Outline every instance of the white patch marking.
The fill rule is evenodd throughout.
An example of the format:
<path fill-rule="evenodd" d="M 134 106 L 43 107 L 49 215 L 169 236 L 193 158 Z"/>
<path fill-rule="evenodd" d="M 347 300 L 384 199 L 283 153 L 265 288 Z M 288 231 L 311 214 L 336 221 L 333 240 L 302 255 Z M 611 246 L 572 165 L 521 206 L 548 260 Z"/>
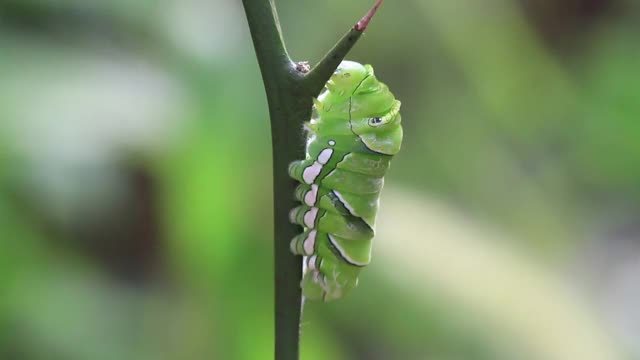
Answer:
<path fill-rule="evenodd" d="M 314 250 L 317 232 L 315 229 L 308 234 L 308 236 L 303 243 L 303 247 L 304 251 L 305 254 L 309 255 L 313 254 L 313 250 Z"/>
<path fill-rule="evenodd" d="M 304 169 L 303 174 L 303 180 L 308 184 L 312 184 L 318 176 L 322 170 L 323 165 L 316 161 L 311 165 Z"/>
<path fill-rule="evenodd" d="M 318 162 L 323 165 L 328 163 L 333 153 L 333 149 L 323 149 L 318 156 Z"/>
<path fill-rule="evenodd" d="M 305 213 L 304 218 L 304 224 L 309 228 L 314 228 L 315 224 L 316 217 L 318 212 L 318 208 L 314 207 L 313 206 L 310 210 Z"/>
<path fill-rule="evenodd" d="M 349 263 L 356 266 L 365 266 L 368 264 L 361 263 L 352 259 L 351 257 L 346 254 L 344 250 L 340 247 L 333 237 L 329 234 L 328 233 L 328 238 L 331 243 L 336 249 L 344 260 Z"/>
<path fill-rule="evenodd" d="M 315 264 L 317 256 L 315 255 L 314 255 L 310 257 L 308 261 L 308 270 L 317 270 L 317 268 L 315 266 Z M 315 273 L 314 276 L 315 278 Z"/>
<path fill-rule="evenodd" d="M 333 140 L 329 140 L 328 144 L 331 146 L 335 146 L 336 142 Z"/>
<path fill-rule="evenodd" d="M 350 214 L 354 216 L 359 217 L 355 212 L 355 211 L 353 208 L 344 198 L 339 192 L 334 190 L 333 193 L 337 196 L 340 201 L 350 213 Z"/>
<path fill-rule="evenodd" d="M 316 184 L 312 184 L 310 190 L 305 194 L 304 199 L 305 204 L 311 207 L 315 205 L 317 198 L 318 189 L 318 185 Z"/>

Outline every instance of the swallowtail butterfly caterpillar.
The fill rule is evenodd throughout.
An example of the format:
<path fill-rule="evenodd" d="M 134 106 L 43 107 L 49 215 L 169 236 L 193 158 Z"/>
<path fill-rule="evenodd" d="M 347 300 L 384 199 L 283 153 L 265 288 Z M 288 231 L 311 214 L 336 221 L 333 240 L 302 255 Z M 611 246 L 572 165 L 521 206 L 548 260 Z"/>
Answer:
<path fill-rule="evenodd" d="M 291 241 L 290 248 L 294 254 L 303 256 L 304 275 L 301 285 L 304 296 L 308 299 L 320 299 L 328 301 L 340 298 L 357 285 L 358 276 L 363 267 L 370 263 L 372 242 L 381 189 L 392 157 L 400 150 L 403 133 L 401 126 L 400 103 L 383 83 L 378 81 L 371 66 L 344 60 L 332 76 L 319 96 L 314 102 L 313 114 L 310 122 L 306 123 L 307 136 L 306 159 L 292 162 L 289 167 L 289 175 L 300 183 L 295 192 L 295 197 L 303 204 L 290 211 L 290 221 L 304 227 L 304 231 Z"/>

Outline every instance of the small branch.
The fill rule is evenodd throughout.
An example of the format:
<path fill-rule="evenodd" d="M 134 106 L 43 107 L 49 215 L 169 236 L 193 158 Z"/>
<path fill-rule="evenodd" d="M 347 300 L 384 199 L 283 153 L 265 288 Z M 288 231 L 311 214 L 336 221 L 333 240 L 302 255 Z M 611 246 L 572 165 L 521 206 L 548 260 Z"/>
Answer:
<path fill-rule="evenodd" d="M 304 79 L 305 86 L 313 97 L 318 95 L 328 80 L 342 61 L 346 55 L 355 44 L 362 34 L 362 32 L 355 29 L 354 27 L 342 37 L 339 41 L 308 74 Z"/>
<path fill-rule="evenodd" d="M 338 42 L 308 74 L 304 77 L 305 88 L 314 96 L 318 94 L 347 54 L 352 48 L 366 29 L 383 0 L 377 0 L 373 7 L 355 24 L 353 28 L 344 35 Z"/>

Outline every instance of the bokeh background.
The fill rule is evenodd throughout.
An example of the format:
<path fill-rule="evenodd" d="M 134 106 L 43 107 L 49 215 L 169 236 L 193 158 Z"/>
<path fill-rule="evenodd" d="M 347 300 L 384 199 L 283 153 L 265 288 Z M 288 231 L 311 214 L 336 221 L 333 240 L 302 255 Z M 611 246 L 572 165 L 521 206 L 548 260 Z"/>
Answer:
<path fill-rule="evenodd" d="M 403 102 L 405 142 L 386 180 L 372 265 L 362 274 L 359 288 L 343 301 L 305 306 L 302 359 L 575 360 L 640 359 L 640 4 L 632 0 L 497 0 L 475 1 L 408 0 L 387 2 L 348 59 L 374 64 L 377 74 Z M 265 96 L 240 0 L 0 0 L 0 360 L 271 359 L 273 351 L 273 316 L 270 134 Z M 314 62 L 372 5 L 364 0 L 277 0 L 281 21 L 292 58 Z"/>

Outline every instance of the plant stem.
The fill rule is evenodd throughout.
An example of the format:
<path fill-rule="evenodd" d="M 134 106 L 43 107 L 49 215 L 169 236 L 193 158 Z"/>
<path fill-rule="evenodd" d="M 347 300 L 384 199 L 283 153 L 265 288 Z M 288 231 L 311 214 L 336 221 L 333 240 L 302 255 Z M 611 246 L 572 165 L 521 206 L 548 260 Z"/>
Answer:
<path fill-rule="evenodd" d="M 304 79 L 306 86 L 315 94 L 319 93 L 329 78 L 347 54 L 359 39 L 375 14 L 383 0 L 377 0 L 375 4 L 362 19 L 355 24 L 334 46 L 312 70 Z"/>
<path fill-rule="evenodd" d="M 372 9 L 340 40 L 308 75 L 299 72 L 287 53 L 273 0 L 243 0 L 244 7 L 258 61 L 262 75 L 268 102 L 271 124 L 273 168 L 274 220 L 275 297 L 275 360 L 297 360 L 299 355 L 300 322 L 302 307 L 302 299 L 300 285 L 302 270 L 301 258 L 290 253 L 289 244 L 292 238 L 300 232 L 300 228 L 290 223 L 288 213 L 297 205 L 293 196 L 296 184 L 288 175 L 288 165 L 293 161 L 304 158 L 305 154 L 302 124 L 310 118 L 312 107 L 312 98 L 317 95 L 340 63 L 362 34 L 382 0 L 378 0 Z"/>

